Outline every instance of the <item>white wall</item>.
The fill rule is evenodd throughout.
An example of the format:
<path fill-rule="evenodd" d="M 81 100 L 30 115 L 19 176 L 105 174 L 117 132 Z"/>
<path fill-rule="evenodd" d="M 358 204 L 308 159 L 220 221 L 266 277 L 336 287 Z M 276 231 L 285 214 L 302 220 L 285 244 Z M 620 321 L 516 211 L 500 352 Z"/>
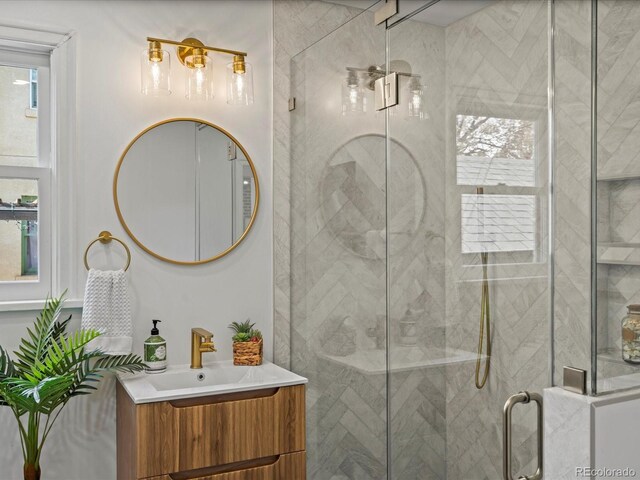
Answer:
<path fill-rule="evenodd" d="M 1 24 L 76 33 L 77 46 L 77 139 L 75 164 L 77 196 L 75 208 L 68 214 L 76 217 L 77 231 L 63 233 L 62 240 L 73 237 L 77 245 L 75 257 L 79 282 L 84 283 L 85 275 L 81 260 L 85 245 L 102 230 L 107 229 L 127 242 L 133 253 L 130 275 L 135 324 L 134 343 L 137 353 L 149 332 L 152 317 L 163 320 L 161 332 L 167 338 L 170 364 L 188 363 L 189 329 L 193 326 L 206 327 L 214 332 L 219 353 L 206 355 L 208 360 L 231 358 L 230 331 L 225 327 L 232 321 L 251 317 L 264 332 L 267 357 L 272 355 L 272 274 L 271 107 L 272 89 L 271 2 L 258 0 L 236 1 L 0 1 Z M 181 267 L 161 262 L 145 254 L 127 238 L 116 217 L 111 194 L 113 172 L 121 152 L 137 133 L 153 123 L 170 117 L 197 117 L 219 125 L 232 133 L 246 148 L 256 165 L 262 193 L 258 217 L 251 233 L 237 250 L 219 261 L 198 267 Z M 145 36 L 179 39 L 194 35 L 209 44 L 248 51 L 248 60 L 254 67 L 255 104 L 248 108 L 231 107 L 225 103 L 224 65 L 228 57 L 214 56 L 214 70 L 218 73 L 215 101 L 201 104 L 186 101 L 180 66 L 173 55 L 173 94 L 165 98 L 151 98 L 140 95 L 140 55 L 145 46 Z M 115 479 L 115 403 L 111 379 L 96 396 L 72 402 L 52 433 L 42 461 L 44 479 Z M 8 412 L 0 410 L 0 478 L 20 478 L 21 452 L 14 426 Z M 0 345 L 13 348 L 34 316 L 34 312 L 0 314 Z M 105 265 L 100 246 L 91 260 L 96 266 Z M 76 311 L 74 326 L 78 325 L 80 312 Z M 119 259 L 114 245 L 113 263 Z"/>

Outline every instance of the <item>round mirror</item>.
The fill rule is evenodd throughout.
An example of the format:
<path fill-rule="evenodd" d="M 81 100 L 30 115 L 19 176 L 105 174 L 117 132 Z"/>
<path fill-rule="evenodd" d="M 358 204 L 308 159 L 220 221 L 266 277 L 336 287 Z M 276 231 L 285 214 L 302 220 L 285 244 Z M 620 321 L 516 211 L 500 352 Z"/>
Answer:
<path fill-rule="evenodd" d="M 135 137 L 122 154 L 115 172 L 113 190 L 116 212 L 122 225 L 132 240 L 148 253 L 162 260 L 178 264 L 199 264 L 216 260 L 233 250 L 247 235 L 255 219 L 259 202 L 259 185 L 254 165 L 244 147 L 230 134 L 216 125 L 198 119 L 171 119 L 151 126 Z"/>

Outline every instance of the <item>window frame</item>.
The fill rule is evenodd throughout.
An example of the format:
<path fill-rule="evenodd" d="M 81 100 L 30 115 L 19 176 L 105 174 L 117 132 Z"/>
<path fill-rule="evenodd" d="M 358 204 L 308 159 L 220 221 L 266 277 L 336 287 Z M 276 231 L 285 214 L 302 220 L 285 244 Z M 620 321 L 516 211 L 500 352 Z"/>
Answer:
<path fill-rule="evenodd" d="M 75 141 L 76 37 L 71 34 L 0 25 L 0 64 L 28 68 L 38 67 L 38 151 L 39 167 L 0 166 L 0 177 L 38 180 L 39 234 L 38 244 L 39 268 L 38 281 L 0 282 L 0 312 L 41 310 L 48 295 L 60 295 L 63 289 L 68 290 L 67 307 L 78 307 L 82 305 L 80 295 L 81 287 L 77 270 L 79 263 L 76 258 L 77 242 L 74 234 L 76 225 L 75 215 L 70 214 L 74 197 L 75 175 L 72 167 L 75 156 Z M 66 233 L 64 241 L 58 236 L 62 233 Z"/>
<path fill-rule="evenodd" d="M 34 300 L 46 297 L 52 287 L 51 252 L 51 206 L 53 202 L 51 188 L 51 171 L 53 167 L 50 148 L 52 132 L 50 109 L 49 57 L 43 54 L 28 52 L 21 52 L 22 58 L 20 62 L 16 62 L 14 52 L 0 47 L 0 65 L 11 67 L 37 69 L 41 82 L 38 90 L 39 102 L 42 106 L 36 119 L 37 123 L 37 146 L 38 166 L 14 166 L 0 164 L 0 179 L 10 179 L 33 180 L 37 182 L 38 188 L 38 280 L 0 281 L 0 301 L 4 302 L 9 301 Z"/>
<path fill-rule="evenodd" d="M 535 218 L 536 230 L 535 249 L 531 251 L 532 259 L 523 261 L 519 260 L 512 261 L 503 259 L 510 252 L 492 252 L 489 263 L 504 272 L 514 269 L 524 275 L 540 275 L 549 258 L 548 245 L 544 240 L 548 234 L 548 225 L 542 220 L 548 215 L 547 182 L 550 180 L 544 177 L 549 159 L 548 152 L 544 151 L 548 126 L 547 106 L 542 104 L 539 98 L 529 97 L 508 105 L 499 102 L 489 101 L 478 102 L 463 95 L 459 98 L 451 123 L 453 134 L 453 151 L 456 152 L 456 115 L 466 115 L 513 119 L 520 119 L 532 122 L 534 126 L 534 150 L 533 155 L 535 170 L 533 186 L 488 185 L 477 185 L 483 187 L 485 195 L 531 195 L 535 197 Z M 463 270 L 477 270 L 480 264 L 480 253 L 462 253 L 462 220 L 460 216 L 460 242 L 457 246 Z M 458 209 L 461 209 L 462 195 L 466 194 L 471 195 L 476 194 L 475 186 L 467 185 L 459 185 L 456 181 Z M 455 154 L 456 162 L 455 174 L 457 179 L 457 154 Z"/>

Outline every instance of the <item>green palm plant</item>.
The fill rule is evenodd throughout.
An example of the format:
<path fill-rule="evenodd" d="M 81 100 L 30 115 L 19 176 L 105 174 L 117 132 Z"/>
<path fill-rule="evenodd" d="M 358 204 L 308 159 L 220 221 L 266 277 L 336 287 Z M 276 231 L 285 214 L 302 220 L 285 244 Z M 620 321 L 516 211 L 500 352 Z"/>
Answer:
<path fill-rule="evenodd" d="M 128 355 L 107 356 L 99 350 L 86 349 L 88 343 L 101 334 L 95 330 L 79 330 L 72 334 L 65 332 L 71 318 L 60 319 L 66 291 L 58 298 L 48 298 L 43 309 L 14 353 L 16 360 L 11 360 L 7 351 L 0 345 L 0 406 L 8 407 L 15 417 L 18 425 L 24 461 L 24 480 L 36 480 L 40 478 L 40 459 L 43 446 L 57 418 L 71 398 L 92 393 L 105 373 L 118 371 L 129 372 L 142 371 L 145 365 L 140 357 L 132 354 Z"/>

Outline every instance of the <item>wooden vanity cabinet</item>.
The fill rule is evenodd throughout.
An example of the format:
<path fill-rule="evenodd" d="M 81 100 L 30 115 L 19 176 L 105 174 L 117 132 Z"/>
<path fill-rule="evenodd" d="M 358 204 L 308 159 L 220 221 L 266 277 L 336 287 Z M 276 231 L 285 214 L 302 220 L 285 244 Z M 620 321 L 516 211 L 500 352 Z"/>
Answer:
<path fill-rule="evenodd" d="M 305 440 L 305 386 L 301 385 L 136 405 L 118 382 L 117 387 L 117 480 L 304 480 L 306 467 Z"/>

